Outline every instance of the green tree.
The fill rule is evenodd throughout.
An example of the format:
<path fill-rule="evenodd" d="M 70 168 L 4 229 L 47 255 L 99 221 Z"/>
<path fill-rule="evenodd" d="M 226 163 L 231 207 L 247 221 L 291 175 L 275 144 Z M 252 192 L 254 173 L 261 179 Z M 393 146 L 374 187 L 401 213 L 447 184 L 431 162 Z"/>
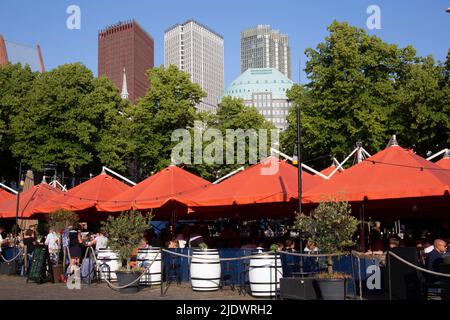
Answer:
<path fill-rule="evenodd" d="M 333 201 L 331 202 L 323 202 L 315 209 L 308 216 L 302 213 L 297 215 L 295 222 L 295 227 L 308 235 L 308 239 L 316 244 L 322 254 L 330 254 L 341 253 L 349 247 L 355 245 L 352 236 L 356 232 L 359 221 L 351 215 L 351 206 L 345 201 Z M 327 257 L 328 273 L 333 274 L 333 269 L 332 256 Z"/>
<path fill-rule="evenodd" d="M 125 106 L 119 95 L 118 89 L 107 79 L 94 79 L 92 72 L 80 63 L 62 65 L 51 71 L 40 74 L 35 80 L 24 104 L 11 121 L 11 131 L 14 136 L 14 141 L 11 148 L 13 155 L 36 170 L 41 170 L 46 163 L 53 163 L 58 165 L 64 170 L 68 170 L 73 173 L 78 172 L 84 168 L 99 168 L 101 164 L 117 169 L 124 169 L 123 154 L 127 141 L 120 129 L 124 127 L 125 120 L 118 112 Z"/>
<path fill-rule="evenodd" d="M 400 138 L 403 145 L 409 146 L 413 146 L 418 153 L 424 155 L 429 151 L 436 152 L 448 146 L 450 142 L 450 89 L 448 74 L 448 66 L 449 56 L 447 56 L 447 67 L 441 64 L 436 65 L 432 55 L 424 58 L 417 58 L 417 62 L 406 66 L 406 69 L 399 81 L 400 84 L 395 99 L 395 110 L 392 117 L 392 121 Z"/>
<path fill-rule="evenodd" d="M 150 228 L 150 223 L 153 217 L 153 216 L 150 212 L 144 217 L 139 211 L 130 211 L 126 212 L 122 212 L 118 217 L 109 216 L 107 220 L 102 222 L 102 225 L 106 233 L 109 234 L 108 246 L 113 250 L 117 251 L 122 263 L 122 266 L 127 268 L 129 272 L 131 268 L 130 263 L 132 252 L 138 247 L 139 243 L 144 235 L 144 232 Z"/>
<path fill-rule="evenodd" d="M 259 129 L 264 129 L 268 130 L 267 137 L 267 146 L 266 144 L 267 155 L 270 155 L 271 138 L 270 134 L 270 130 L 275 128 L 272 123 L 266 120 L 258 111 L 255 107 L 249 106 L 245 106 L 243 100 L 226 96 L 223 98 L 218 107 L 216 115 L 208 114 L 199 114 L 197 119 L 203 121 L 206 125 L 205 129 L 212 128 L 219 130 L 223 138 L 223 164 L 194 164 L 186 167 L 192 171 L 206 179 L 212 181 L 229 173 L 242 166 L 247 166 L 250 164 L 249 153 L 249 137 L 245 141 L 245 163 L 241 164 L 237 163 L 237 151 L 238 142 L 236 138 L 233 144 L 234 152 L 234 164 L 226 164 L 226 139 L 227 129 L 236 130 L 240 129 L 244 131 L 251 129 L 255 131 L 255 137 L 257 140 L 257 152 L 259 149 L 259 144 L 260 140 L 258 135 Z M 205 141 L 203 145 L 203 151 L 210 142 Z"/>
<path fill-rule="evenodd" d="M 331 155 L 343 159 L 354 147 L 356 141 L 361 139 L 365 148 L 374 152 L 384 148 L 390 135 L 396 133 L 404 146 L 409 147 L 415 145 L 417 150 L 422 151 L 436 144 L 444 144 L 448 138 L 448 84 L 445 80 L 445 67 L 437 66 L 431 58 L 418 58 L 414 49 L 410 46 L 403 48 L 383 42 L 379 37 L 367 35 L 364 30 L 353 27 L 348 24 L 334 21 L 328 28 L 330 35 L 314 49 L 306 49 L 308 60 L 305 70 L 310 81 L 307 85 L 294 85 L 287 95 L 294 105 L 288 117 L 289 126 L 281 138 L 284 151 L 290 153 L 294 150 L 296 133 L 296 107 L 300 108 L 302 114 L 303 158 L 310 159 Z M 330 163 L 322 160 L 315 163 L 323 167 Z"/>
<path fill-rule="evenodd" d="M 131 119 L 129 124 L 131 147 L 129 151 L 130 166 L 129 170 L 132 176 L 137 180 L 147 176 L 153 171 L 157 171 L 170 164 L 171 150 L 176 143 L 171 141 L 172 132 L 177 129 L 182 129 L 193 126 L 196 116 L 195 107 L 206 95 L 199 85 L 191 82 L 188 74 L 171 65 L 167 68 L 161 67 L 150 69 L 148 75 L 150 86 L 145 96 L 135 106 L 128 108 L 127 113 Z"/>
<path fill-rule="evenodd" d="M 2 176 L 7 179 L 16 179 L 17 171 L 14 167 L 15 162 L 11 152 L 11 146 L 15 140 L 11 130 L 11 120 L 23 107 L 26 103 L 28 93 L 31 89 L 34 81 L 38 73 L 33 73 L 28 65 L 23 67 L 19 64 L 8 64 L 0 67 L 0 151 L 1 155 L 0 160 L 0 164 L 2 168 Z"/>

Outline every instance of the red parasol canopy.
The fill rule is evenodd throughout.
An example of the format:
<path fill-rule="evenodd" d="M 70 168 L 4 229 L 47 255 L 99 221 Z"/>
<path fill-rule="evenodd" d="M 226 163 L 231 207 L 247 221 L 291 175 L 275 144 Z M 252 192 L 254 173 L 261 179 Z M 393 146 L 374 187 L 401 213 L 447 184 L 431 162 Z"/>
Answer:
<path fill-rule="evenodd" d="M 101 203 L 129 189 L 130 187 L 116 179 L 104 173 L 103 173 L 69 190 L 65 193 L 60 194 L 35 208 L 35 213 L 48 213 L 60 209 L 64 209 L 74 211 L 79 211 L 94 208 L 99 203 Z"/>
<path fill-rule="evenodd" d="M 191 207 L 210 206 L 225 206 L 237 204 L 239 205 L 269 203 L 288 202 L 293 199 L 298 198 L 298 181 L 297 168 L 289 164 L 274 157 L 269 157 L 260 163 L 252 166 L 217 185 L 213 185 L 203 192 L 197 195 L 188 202 Z M 302 176 L 302 186 L 304 192 L 317 184 L 317 179 L 312 175 L 303 171 Z"/>
<path fill-rule="evenodd" d="M 441 167 L 441 168 L 445 169 L 450 170 L 450 157 L 445 157 L 435 163 Z"/>
<path fill-rule="evenodd" d="M 428 161 L 412 152 L 397 145 L 393 145 L 358 164 L 346 170 L 332 179 L 317 186 L 304 193 L 303 203 L 317 203 L 321 201 L 336 197 L 352 201 L 374 200 L 442 196 L 450 191 L 450 172 L 443 171 L 441 167 Z"/>
<path fill-rule="evenodd" d="M 115 212 L 134 209 L 139 210 L 155 208 L 159 208 L 170 202 L 186 203 L 188 198 L 201 191 L 211 183 L 178 167 L 171 165 L 146 179 L 135 186 L 104 203 L 97 204 L 97 209 L 100 211 Z"/>
<path fill-rule="evenodd" d="M 1 202 L 11 199 L 16 197 L 12 194 L 2 189 L 0 189 L 0 202 Z"/>
<path fill-rule="evenodd" d="M 61 193 L 61 191 L 45 183 L 41 183 L 41 184 L 33 186 L 32 188 L 20 194 L 20 199 L 18 215 L 19 218 L 29 218 L 34 212 L 34 210 L 37 206 Z M 16 204 L 18 198 L 14 197 L 10 199 L 0 203 L 0 218 L 16 218 Z"/>

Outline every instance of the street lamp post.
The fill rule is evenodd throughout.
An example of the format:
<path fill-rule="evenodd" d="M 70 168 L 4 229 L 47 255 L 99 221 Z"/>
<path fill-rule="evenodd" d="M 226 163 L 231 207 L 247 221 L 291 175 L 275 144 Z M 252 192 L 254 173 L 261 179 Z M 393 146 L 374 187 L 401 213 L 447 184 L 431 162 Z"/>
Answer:
<path fill-rule="evenodd" d="M 296 147 L 297 145 L 298 169 L 298 213 L 301 214 L 302 212 L 302 173 L 301 142 L 301 117 L 300 108 L 298 105 L 296 110 L 297 130 L 297 140 Z M 300 229 L 299 232 L 299 245 L 300 253 L 303 254 L 302 241 L 302 234 Z M 300 260 L 300 273 L 303 277 L 303 258 L 301 255 Z"/>
<path fill-rule="evenodd" d="M 16 217 L 15 221 L 16 227 L 15 232 L 17 237 L 18 231 L 18 216 L 20 199 L 21 187 L 21 182 L 22 160 L 20 160 L 19 166 L 18 185 L 18 189 L 16 207 Z"/>

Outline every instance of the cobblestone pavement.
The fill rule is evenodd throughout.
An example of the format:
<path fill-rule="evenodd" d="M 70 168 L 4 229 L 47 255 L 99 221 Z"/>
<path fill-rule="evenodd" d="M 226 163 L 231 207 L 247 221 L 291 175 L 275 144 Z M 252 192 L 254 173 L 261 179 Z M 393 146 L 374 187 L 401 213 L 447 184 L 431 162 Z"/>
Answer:
<path fill-rule="evenodd" d="M 189 283 L 183 283 L 178 286 L 174 283 L 169 286 L 164 296 L 161 296 L 161 291 L 160 286 L 148 287 L 144 287 L 140 292 L 133 294 L 123 294 L 111 289 L 104 283 L 87 285 L 82 283 L 81 290 L 71 290 L 63 283 L 49 283 L 39 284 L 32 282 L 27 283 L 25 277 L 0 275 L 0 300 L 29 300 L 33 299 L 42 300 L 255 300 L 255 298 L 248 294 L 240 296 L 237 290 L 232 291 L 228 287 L 223 290 L 211 292 L 196 292 L 191 289 Z"/>

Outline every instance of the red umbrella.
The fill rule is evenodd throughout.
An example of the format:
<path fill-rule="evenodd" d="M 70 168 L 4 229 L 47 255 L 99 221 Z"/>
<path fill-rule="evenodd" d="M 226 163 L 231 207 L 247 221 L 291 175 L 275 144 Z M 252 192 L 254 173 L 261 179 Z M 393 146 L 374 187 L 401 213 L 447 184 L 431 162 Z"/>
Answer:
<path fill-rule="evenodd" d="M 298 179 L 297 168 L 285 162 L 273 157 L 270 157 L 260 163 L 252 166 L 217 185 L 213 185 L 203 192 L 197 195 L 189 201 L 189 205 L 193 207 L 210 206 L 227 206 L 236 204 L 241 205 L 269 203 L 286 203 L 298 197 Z M 304 192 L 317 184 L 316 177 L 303 171 L 302 176 L 302 186 Z"/>
<path fill-rule="evenodd" d="M 447 157 L 444 157 L 440 160 L 435 163 L 441 167 L 441 168 L 445 169 L 450 170 L 450 157 L 446 156 Z"/>
<path fill-rule="evenodd" d="M 332 179 L 317 186 L 304 193 L 303 202 L 308 203 L 317 203 L 323 200 L 339 197 L 351 201 L 377 200 L 421 197 L 442 196 L 450 192 L 450 174 L 437 165 L 428 161 L 412 152 L 397 145 L 393 145 L 358 164 L 346 170 Z"/>
<path fill-rule="evenodd" d="M 96 205 L 110 199 L 115 196 L 129 189 L 130 187 L 116 179 L 104 173 L 103 173 L 47 201 L 36 207 L 35 212 L 38 213 L 48 213 L 60 209 L 64 209 L 72 211 L 80 211 L 95 208 Z"/>
<path fill-rule="evenodd" d="M 16 197 L 12 194 L 2 189 L 0 189 L 0 202 L 1 202 L 11 199 Z"/>
<path fill-rule="evenodd" d="M 110 199 L 106 202 L 97 204 L 97 209 L 100 211 L 115 212 L 129 210 L 133 209 L 140 210 L 155 208 L 159 208 L 173 202 L 180 204 L 186 203 L 188 198 L 193 196 L 211 183 L 178 167 L 171 165 L 146 179 L 128 190 Z"/>
<path fill-rule="evenodd" d="M 34 186 L 30 189 L 20 194 L 20 198 L 19 209 L 18 214 L 19 218 L 29 218 L 34 212 L 34 210 L 37 206 L 61 193 L 61 191 L 45 183 L 41 183 L 41 184 Z M 16 206 L 17 198 L 15 197 L 8 200 L 4 201 L 0 203 L 0 217 L 5 218 L 16 218 Z"/>

